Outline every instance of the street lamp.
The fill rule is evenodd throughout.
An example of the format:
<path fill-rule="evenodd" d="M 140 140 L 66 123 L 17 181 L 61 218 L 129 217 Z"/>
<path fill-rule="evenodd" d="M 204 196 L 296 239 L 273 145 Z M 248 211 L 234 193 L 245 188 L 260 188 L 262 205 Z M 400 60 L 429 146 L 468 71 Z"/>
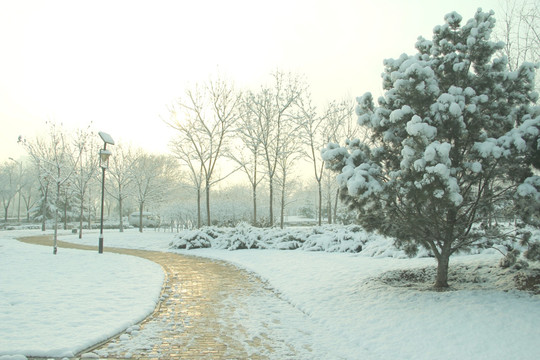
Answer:
<path fill-rule="evenodd" d="M 109 158 L 111 154 L 111 151 L 106 149 L 107 144 L 114 145 L 114 141 L 110 135 L 103 132 L 98 133 L 104 143 L 103 149 L 100 149 L 99 153 L 100 161 L 100 166 L 102 169 L 102 190 L 101 207 L 100 230 L 99 242 L 98 251 L 100 254 L 103 253 L 103 228 L 104 206 L 105 178 L 105 171 L 108 167 Z"/>

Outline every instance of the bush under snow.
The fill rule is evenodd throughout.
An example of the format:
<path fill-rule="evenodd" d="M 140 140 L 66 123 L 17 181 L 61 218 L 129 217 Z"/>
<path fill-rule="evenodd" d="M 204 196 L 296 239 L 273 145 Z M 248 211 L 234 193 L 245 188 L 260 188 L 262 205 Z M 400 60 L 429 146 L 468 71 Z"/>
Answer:
<path fill-rule="evenodd" d="M 174 239 L 170 244 L 171 248 L 188 250 L 202 248 L 209 248 L 229 250 L 256 249 L 291 250 L 358 253 L 362 256 L 380 258 L 391 257 L 395 259 L 433 257 L 431 252 L 421 247 L 409 248 L 396 246 L 395 238 L 385 236 L 372 232 L 368 232 L 358 225 L 325 225 L 321 226 L 283 229 L 275 228 L 258 228 L 245 223 L 241 223 L 235 227 L 205 227 L 193 230 L 186 230 L 176 234 Z M 527 228 L 530 233 L 527 244 L 520 243 L 510 240 L 493 242 L 493 238 L 478 242 L 480 246 L 464 250 L 463 252 L 475 254 L 482 253 L 499 253 L 502 255 L 500 267 L 526 267 L 525 261 L 540 261 L 540 230 Z M 508 231 L 512 226 L 500 224 L 501 230 L 497 226 L 497 231 Z"/>
<path fill-rule="evenodd" d="M 257 249 L 294 250 L 359 253 L 363 255 L 373 257 L 384 257 L 407 258 L 405 251 L 398 249 L 394 246 L 394 239 L 368 232 L 358 225 L 326 225 L 318 227 L 282 229 L 274 228 L 257 228 L 241 222 L 237 227 L 231 228 L 205 227 L 198 230 L 191 230 L 180 232 L 170 244 L 172 248 L 186 249 L 207 248 L 225 249 L 230 250 Z M 421 252 L 417 256 L 428 256 L 427 252 Z"/>

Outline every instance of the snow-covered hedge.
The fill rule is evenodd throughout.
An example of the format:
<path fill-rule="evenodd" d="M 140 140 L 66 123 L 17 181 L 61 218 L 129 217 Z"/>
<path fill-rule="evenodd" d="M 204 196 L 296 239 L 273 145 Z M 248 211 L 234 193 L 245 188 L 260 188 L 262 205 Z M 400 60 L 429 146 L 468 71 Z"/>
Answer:
<path fill-rule="evenodd" d="M 185 249 L 210 248 L 232 250 L 255 249 L 294 250 L 359 253 L 362 256 L 382 258 L 387 257 L 399 258 L 418 257 L 434 257 L 431 253 L 423 248 L 419 247 L 413 251 L 406 252 L 406 248 L 400 249 L 395 246 L 395 239 L 366 231 L 359 225 L 326 225 L 319 227 L 312 227 L 281 229 L 277 228 L 257 228 L 245 223 L 241 223 L 234 228 L 226 227 L 204 227 L 200 229 L 183 231 L 177 234 L 170 244 L 170 248 Z M 478 246 L 463 250 L 464 253 L 474 254 L 487 253 L 500 253 L 503 257 L 515 250 L 515 260 L 534 261 L 540 261 L 540 229 L 527 228 L 517 231 L 529 234 L 525 237 L 518 236 L 526 241 L 517 242 L 511 239 L 503 240 L 486 239 L 479 241 Z M 515 228 L 509 224 L 500 224 L 492 231 L 503 232 L 508 232 Z M 508 266 L 512 266 L 517 262 L 513 262 Z"/>
<path fill-rule="evenodd" d="M 196 230 L 187 230 L 179 233 L 171 243 L 170 247 L 181 249 L 212 248 L 233 250 L 248 249 L 263 249 L 294 250 L 360 253 L 365 256 L 376 257 L 388 257 L 407 258 L 405 252 L 396 248 L 393 244 L 393 239 L 367 232 L 361 227 L 357 225 L 326 225 L 319 227 L 282 229 L 274 228 L 256 228 L 244 222 L 233 228 L 206 227 Z M 416 256 L 427 256 L 426 252 L 421 252 Z"/>

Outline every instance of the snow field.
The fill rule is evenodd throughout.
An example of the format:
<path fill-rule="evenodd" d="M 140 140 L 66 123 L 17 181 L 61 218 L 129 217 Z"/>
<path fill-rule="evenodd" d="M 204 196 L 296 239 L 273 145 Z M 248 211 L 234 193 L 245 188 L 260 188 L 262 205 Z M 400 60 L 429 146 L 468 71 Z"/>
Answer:
<path fill-rule="evenodd" d="M 93 252 L 60 248 L 56 256 L 52 255 L 52 247 L 37 246 L 20 243 L 0 234 L 0 350 L 0 355 L 52 356 L 57 357 L 72 356 L 76 353 L 121 331 L 143 319 L 153 311 L 159 296 L 164 275 L 160 266 L 144 259 L 114 254 L 100 254 Z"/>
<path fill-rule="evenodd" d="M 208 249 L 190 251 L 195 254 L 229 261 L 255 272 L 268 281 L 289 303 L 309 316 L 319 331 L 324 331 L 331 354 L 337 358 L 410 359 L 506 359 L 510 358 L 529 359 L 536 358 L 535 344 L 540 332 L 535 324 L 540 320 L 539 298 L 525 293 L 513 292 L 464 290 L 443 292 L 423 291 L 406 288 L 391 287 L 376 280 L 379 275 L 390 270 L 424 267 L 433 265 L 433 259 L 376 259 L 347 254 L 312 253 L 268 250 L 259 253 L 271 252 L 261 256 L 255 251 L 240 251 L 226 252 Z M 455 262 L 473 262 L 480 257 L 482 261 L 496 261 L 496 257 L 489 255 L 464 256 Z"/>

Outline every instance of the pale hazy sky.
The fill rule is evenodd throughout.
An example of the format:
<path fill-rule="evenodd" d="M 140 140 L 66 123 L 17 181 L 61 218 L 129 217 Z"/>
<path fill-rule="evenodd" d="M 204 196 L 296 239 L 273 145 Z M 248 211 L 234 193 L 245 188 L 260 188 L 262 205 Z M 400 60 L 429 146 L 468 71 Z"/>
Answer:
<path fill-rule="evenodd" d="M 116 141 L 129 142 L 154 152 L 166 152 L 169 139 L 173 133 L 159 117 L 167 117 L 167 106 L 184 93 L 185 88 L 219 73 L 234 81 L 237 88 L 256 88 L 266 81 L 270 72 L 277 69 L 305 75 L 315 98 L 322 107 L 327 101 L 347 96 L 356 97 L 370 90 L 376 96 L 382 94 L 380 76 L 385 58 L 395 58 L 404 53 L 414 54 L 414 44 L 419 34 L 431 40 L 433 26 L 443 23 L 444 14 L 454 10 L 461 14 L 465 21 L 473 16 L 478 7 L 499 13 L 499 0 L 385 0 L 381 1 L 365 0 L 201 0 L 153 1 L 0 0 L 0 161 L 25 154 L 16 142 L 18 135 L 33 138 L 44 129 L 45 121 L 52 120 L 70 129 L 87 127 L 92 121 L 94 129 L 109 133 Z"/>

